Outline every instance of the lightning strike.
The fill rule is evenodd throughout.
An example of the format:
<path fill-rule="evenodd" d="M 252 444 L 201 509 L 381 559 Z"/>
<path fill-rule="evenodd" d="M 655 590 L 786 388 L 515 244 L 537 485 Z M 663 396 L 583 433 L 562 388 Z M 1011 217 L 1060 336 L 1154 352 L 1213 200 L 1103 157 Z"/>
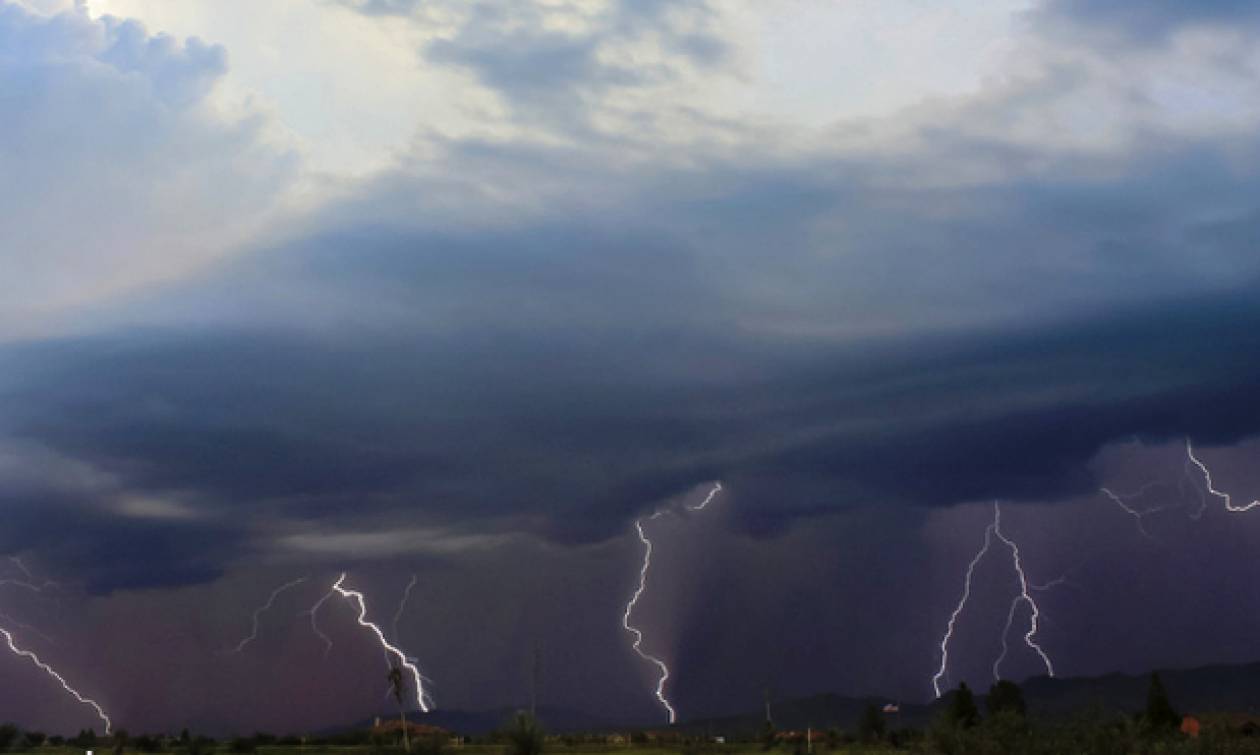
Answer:
<path fill-rule="evenodd" d="M 398 627 L 398 623 L 407 605 L 411 592 L 417 581 L 416 575 L 412 574 L 408 583 L 404 590 L 398 606 L 391 620 L 391 636 L 397 640 L 399 636 Z M 388 651 L 382 649 L 387 669 L 392 669 L 393 665 Z M 426 677 L 425 681 L 429 681 Z"/>
<path fill-rule="evenodd" d="M 665 695 L 665 686 L 670 676 L 670 670 L 663 660 L 643 650 L 642 645 L 644 636 L 641 630 L 631 624 L 631 616 L 636 605 L 646 590 L 648 573 L 650 569 L 653 546 L 643 527 L 643 519 L 635 520 L 634 526 L 638 537 L 644 548 L 644 555 L 639 574 L 638 585 L 626 605 L 622 620 L 622 628 L 634 637 L 631 647 L 637 655 L 655 666 L 659 673 L 654 693 L 659 703 L 666 710 L 669 724 L 675 724 L 677 715 L 676 710 Z M 700 511 L 706 508 L 722 489 L 721 483 L 717 482 L 701 503 L 686 508 L 692 511 Z M 647 518 L 651 520 L 657 519 L 666 513 L 666 508 L 655 512 Z"/>
<path fill-rule="evenodd" d="M 1188 515 L 1192 520 L 1200 521 L 1207 508 L 1208 504 L 1207 497 L 1201 487 L 1195 483 L 1191 476 L 1193 465 L 1188 458 L 1183 464 L 1183 473 L 1182 477 L 1178 482 L 1178 492 L 1184 492 L 1184 486 L 1189 485 L 1199 498 L 1199 507 Z"/>
<path fill-rule="evenodd" d="M 358 614 L 357 621 L 359 625 L 370 630 L 377 638 L 383 648 L 399 660 L 399 665 L 411 674 L 416 690 L 416 701 L 420 710 L 427 713 L 431 710 L 428 698 L 424 689 L 424 678 L 417 667 L 412 663 L 401 649 L 389 643 L 379 626 L 366 620 L 367 610 L 365 596 L 360 592 L 342 587 L 346 574 L 342 573 L 333 585 L 331 589 L 343 597 L 355 601 L 358 606 Z"/>
<path fill-rule="evenodd" d="M 940 644 L 941 658 L 940 667 L 932 679 L 932 683 L 935 696 L 939 699 L 942 695 L 940 686 L 941 680 L 946 676 L 948 665 L 948 647 L 954 632 L 958 618 L 964 609 L 970 596 L 972 585 L 972 578 L 976 567 L 986 554 L 991 546 L 994 533 L 994 525 L 990 524 L 985 531 L 983 545 L 970 562 L 965 573 L 963 594 L 948 620 L 947 627 Z"/>
<path fill-rule="evenodd" d="M 1075 586 L 1069 578 L 1065 575 L 1041 584 L 1029 584 L 1030 589 L 1035 592 L 1042 592 L 1049 591 L 1061 586 L 1070 585 Z"/>
<path fill-rule="evenodd" d="M 16 556 L 10 556 L 9 559 L 12 564 L 23 573 L 28 580 L 33 580 L 34 578 L 32 574 L 20 557 Z"/>
<path fill-rule="evenodd" d="M 225 654 L 236 654 L 242 652 L 245 646 L 254 641 L 258 635 L 261 615 L 272 607 L 277 597 L 282 593 L 306 581 L 306 577 L 302 577 L 284 584 L 272 591 L 266 603 L 254 610 L 252 617 L 252 625 L 250 634 L 243 638 L 232 648 Z"/>
<path fill-rule="evenodd" d="M 963 594 L 952 612 L 940 644 L 941 663 L 932 681 L 935 696 L 939 699 L 942 694 L 940 685 L 947 673 L 949 657 L 948 651 L 958 620 L 970 597 L 975 569 L 985 556 L 996 538 L 1009 548 L 1019 584 L 1019 592 L 1012 601 L 1002 635 L 1002 650 L 992 666 L 995 679 L 999 679 L 1000 666 L 1008 652 L 1007 637 L 1013 625 L 1016 611 L 1021 603 L 1026 604 L 1031 611 L 1029 629 L 1024 635 L 1024 643 L 1039 656 L 1051 677 L 1055 676 L 1053 665 L 1048 655 L 1035 639 L 1039 628 L 1040 608 L 1031 596 L 1032 591 L 1045 590 L 1057 585 L 1066 583 L 1066 576 L 1041 586 L 1030 586 L 1023 568 L 1021 555 L 1016 543 L 1001 531 L 1000 505 L 995 501 L 993 522 L 986 527 L 982 546 L 969 563 L 965 573 Z"/>
<path fill-rule="evenodd" d="M 309 616 L 310 623 L 312 630 L 318 638 L 325 643 L 325 648 L 324 655 L 326 658 L 333 648 L 333 640 L 319 628 L 317 621 L 316 616 L 320 607 L 334 595 L 334 591 L 331 589 L 307 610 L 299 614 Z"/>
<path fill-rule="evenodd" d="M 0 586 L 13 586 L 39 594 L 43 594 L 47 590 L 57 587 L 58 583 L 51 581 L 46 581 L 42 584 L 37 584 L 24 580 L 7 578 L 5 579 L 0 579 Z"/>
<path fill-rule="evenodd" d="M 35 626 L 17 619 L 5 613 L 0 613 L 0 622 L 12 627 L 16 627 L 36 636 L 50 644 L 57 644 L 55 640 L 49 635 Z"/>
<path fill-rule="evenodd" d="M 1011 551 L 1013 565 L 1018 577 L 1021 592 L 1012 602 L 1002 640 L 1003 652 L 995 662 L 993 668 L 995 679 L 1001 679 L 998 673 L 1000 664 L 1006 653 L 1006 635 L 1009 631 L 1017 605 L 1022 601 L 1027 604 L 1031 612 L 1028 631 L 1024 635 L 1025 644 L 1039 656 L 1045 666 L 1050 677 L 1055 677 L 1055 672 L 1052 662 L 1048 655 L 1035 639 L 1039 627 L 1040 613 L 1039 607 L 1032 597 L 1026 575 L 1024 571 L 1020 552 L 1016 543 L 1001 532 L 1000 521 L 1000 505 L 995 501 L 993 532 Z"/>
<path fill-rule="evenodd" d="M 98 702 L 83 695 L 68 683 L 64 677 L 42 660 L 34 652 L 20 648 L 15 642 L 13 635 L 6 629 L 0 626 L 0 633 L 4 638 L 9 649 L 13 654 L 27 659 L 60 684 L 64 691 L 73 697 L 80 703 L 92 707 L 97 716 L 104 724 L 106 736 L 112 733 L 112 721 Z"/>
<path fill-rule="evenodd" d="M 1245 512 L 1260 506 L 1260 498 L 1243 505 L 1237 505 L 1233 504 L 1231 495 L 1215 489 L 1210 471 L 1204 463 L 1195 456 L 1190 439 L 1186 438 L 1186 450 L 1189 461 L 1197 467 L 1202 474 L 1207 493 L 1224 501 L 1226 510 L 1235 513 Z"/>
<path fill-rule="evenodd" d="M 1145 538 L 1154 542 L 1155 538 L 1144 528 L 1144 517 L 1161 509 L 1141 510 L 1135 508 L 1128 503 L 1128 499 L 1139 497 L 1148 489 L 1149 484 L 1133 494 L 1125 495 L 1116 494 L 1107 487 L 1100 488 L 1099 492 L 1111 500 L 1125 513 L 1134 518 L 1138 532 Z"/>
<path fill-rule="evenodd" d="M 1011 603 L 1001 637 L 1001 650 L 994 662 L 992 668 L 992 674 L 995 681 L 1001 681 L 1000 670 L 1000 665 L 1005 659 L 1008 653 L 1008 636 L 1012 628 L 1016 612 L 1021 602 L 1021 598 L 1018 595 Z"/>
<path fill-rule="evenodd" d="M 691 511 L 701 511 L 705 509 L 719 493 L 723 490 L 721 482 L 716 482 L 705 498 L 698 504 L 694 506 L 688 506 L 687 509 Z"/>
<path fill-rule="evenodd" d="M 646 537 L 641 520 L 636 520 L 635 528 L 639 538 L 645 549 L 638 586 L 626 606 L 622 623 L 624 629 L 635 637 L 631 647 L 640 657 L 655 665 L 659 672 L 658 681 L 654 692 L 659 702 L 667 712 L 669 724 L 676 722 L 676 711 L 664 694 L 664 687 L 670 675 L 668 667 L 662 660 L 642 650 L 643 632 L 630 623 L 630 618 L 635 606 L 645 591 L 647 576 L 650 566 L 653 547 L 651 541 Z"/>
<path fill-rule="evenodd" d="M 398 625 L 406 607 L 411 593 L 417 583 L 417 576 L 412 574 L 408 583 L 404 590 L 397 609 L 392 618 L 391 625 L 391 634 L 396 638 L 399 636 Z"/>
<path fill-rule="evenodd" d="M 44 580 L 42 584 L 37 584 L 37 580 L 31 571 L 19 557 L 10 555 L 9 560 L 14 566 L 24 576 L 20 579 L 11 577 L 0 579 L 0 586 L 15 586 L 41 595 L 48 590 L 61 587 L 58 582 L 51 580 Z"/>

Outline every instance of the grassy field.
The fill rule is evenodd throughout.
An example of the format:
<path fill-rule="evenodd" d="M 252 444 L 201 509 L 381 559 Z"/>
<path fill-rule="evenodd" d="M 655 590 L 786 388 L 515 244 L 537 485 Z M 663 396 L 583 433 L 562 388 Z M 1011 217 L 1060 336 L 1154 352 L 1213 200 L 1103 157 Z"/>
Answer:
<path fill-rule="evenodd" d="M 759 744 L 704 745 L 700 748 L 632 745 L 623 746 L 592 744 L 569 746 L 549 743 L 543 755 L 678 755 L 682 752 L 697 755 L 766 755 Z M 288 746 L 263 746 L 256 749 L 254 755 L 374 755 L 381 750 L 370 745 L 354 746 L 313 745 L 304 747 Z M 815 747 L 815 755 L 876 755 L 905 752 L 884 746 L 849 745 L 830 749 Z M 445 749 L 442 755 L 502 755 L 505 746 L 501 744 L 469 744 Z M 83 755 L 83 749 L 63 746 L 46 746 L 33 750 L 11 750 L 5 755 Z M 234 755 L 230 747 L 223 742 L 214 749 L 214 755 Z M 94 755 L 113 755 L 112 746 L 98 745 L 94 750 Z M 770 755 L 790 755 L 792 749 L 776 748 Z M 174 755 L 186 755 L 187 749 L 179 748 L 166 751 Z M 125 755 L 146 755 L 129 748 Z"/>

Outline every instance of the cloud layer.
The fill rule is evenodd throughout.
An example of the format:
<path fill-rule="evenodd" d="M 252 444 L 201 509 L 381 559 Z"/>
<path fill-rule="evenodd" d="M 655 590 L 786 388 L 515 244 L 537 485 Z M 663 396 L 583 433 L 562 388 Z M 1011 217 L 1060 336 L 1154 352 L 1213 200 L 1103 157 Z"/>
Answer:
<path fill-rule="evenodd" d="M 386 28 L 409 63 L 464 77 L 477 129 L 426 122 L 386 169 L 348 179 L 312 175 L 271 137 L 279 127 L 260 106 L 229 118 L 213 95 L 231 76 L 232 50 L 78 10 L 51 17 L 0 4 L 0 169 L 12 177 L 0 190 L 0 284 L 0 553 L 39 552 L 44 569 L 92 594 L 97 619 L 116 629 L 133 605 L 152 615 L 205 598 L 228 615 L 274 574 L 350 569 L 374 587 L 422 565 L 429 656 L 457 704 L 503 703 L 520 689 L 495 677 L 518 660 L 520 637 L 552 626 L 584 669 L 622 646 L 614 619 L 635 543 L 623 538 L 630 520 L 720 478 L 730 497 L 712 544 L 679 538 L 664 550 L 664 574 L 700 574 L 654 593 L 653 636 L 692 673 L 679 692 L 706 713 L 744 707 L 709 690 L 725 659 L 753 654 L 771 630 L 757 620 L 722 642 L 706 641 L 712 627 L 738 621 L 746 593 L 783 612 L 797 642 L 751 662 L 737 699 L 753 697 L 778 667 L 795 692 L 837 688 L 810 670 L 821 656 L 842 667 L 847 648 L 819 647 L 813 627 L 825 623 L 857 645 L 882 642 L 925 648 L 889 674 L 897 691 L 912 693 L 931 664 L 936 612 L 954 596 L 953 578 L 920 584 L 973 548 L 980 500 L 1031 504 L 1011 516 L 1036 563 L 1063 565 L 1072 524 L 1094 514 L 1093 490 L 1116 477 L 1138 484 L 1170 463 L 1157 454 L 1109 467 L 1118 443 L 1194 439 L 1218 458 L 1260 431 L 1260 261 L 1252 249 L 1260 227 L 1257 17 L 1241 3 L 1111 5 L 1061 0 L 1023 11 L 1021 45 L 974 93 L 927 98 L 890 116 L 841 121 L 820 129 L 735 112 L 715 94 L 755 70 L 723 4 L 343 2 L 317 11 Z M 604 694 L 606 707 L 632 709 L 641 692 L 634 659 L 617 657 L 603 693 L 563 663 L 555 672 L 577 703 Z M 888 632 L 897 605 L 838 552 L 824 552 L 832 538 L 892 579 L 914 584 L 914 615 Z M 247 700 L 203 721 L 304 722 Z M 172 655 L 219 642 L 224 626 L 181 626 Z M 864 692 L 886 673 L 868 657 L 840 686 Z M 176 710 L 136 687 L 131 710 Z M 297 664 L 313 646 L 276 641 L 275 652 Z M 1162 658 L 1151 637 L 1125 663 Z M 1105 653 L 1089 647 L 1075 667 L 1092 671 Z M 856 619 L 842 611 L 846 602 L 883 608 Z M 469 596 L 495 609 L 478 625 Z M 453 652 L 475 625 L 476 652 Z M 348 661 L 322 681 L 355 679 Z M 528 596 L 545 593 L 547 609 L 531 615 Z M 310 715 L 335 715 L 339 701 L 325 700 Z M 279 216 L 275 207 L 300 200 L 303 212 Z M 1056 522 L 1043 533 L 1027 511 Z M 1176 657 L 1200 658 L 1177 639 Z M 815 610 L 835 584 L 839 600 Z"/>
<path fill-rule="evenodd" d="M 259 222 L 293 172 L 292 158 L 264 144 L 257 117 L 223 118 L 205 107 L 205 96 L 227 69 L 227 51 L 194 38 L 184 41 L 149 33 L 135 21 L 110 18 L 92 19 L 81 8 L 46 18 L 9 3 L 0 5 L 0 87 L 5 92 L 0 117 L 7 124 L 0 137 L 0 169 L 7 178 L 0 190 L 0 262 L 8 272 L 0 283 L 0 338 L 38 334 L 63 318 L 67 310 L 149 283 L 183 274 L 228 250 Z"/>

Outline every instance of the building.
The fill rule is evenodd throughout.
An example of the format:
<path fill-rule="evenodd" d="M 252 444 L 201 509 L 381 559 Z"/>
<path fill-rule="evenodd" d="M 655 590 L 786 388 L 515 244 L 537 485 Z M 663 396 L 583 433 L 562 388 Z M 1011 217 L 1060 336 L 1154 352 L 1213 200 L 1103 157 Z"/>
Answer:
<path fill-rule="evenodd" d="M 1195 716 L 1185 715 L 1180 726 L 1180 731 L 1184 734 L 1192 738 L 1196 738 L 1200 735 L 1201 726 L 1199 721 Z"/>
<path fill-rule="evenodd" d="M 427 724 L 416 723 L 408 721 L 406 725 L 408 738 L 413 742 L 428 739 L 439 738 L 455 746 L 463 743 L 461 738 L 453 736 L 451 732 L 440 727 Z M 382 719 L 378 717 L 370 730 L 371 736 L 397 740 L 402 740 L 402 722 L 398 719 Z"/>

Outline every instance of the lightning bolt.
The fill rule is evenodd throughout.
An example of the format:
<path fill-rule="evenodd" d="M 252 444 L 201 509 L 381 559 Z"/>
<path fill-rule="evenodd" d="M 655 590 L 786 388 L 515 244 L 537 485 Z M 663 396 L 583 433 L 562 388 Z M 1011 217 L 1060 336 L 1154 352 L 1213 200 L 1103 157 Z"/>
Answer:
<path fill-rule="evenodd" d="M 991 545 L 994 533 L 994 525 L 990 524 L 985 530 L 983 545 L 969 563 L 964 578 L 964 588 L 962 596 L 951 614 L 947 624 L 945 632 L 940 643 L 941 659 L 940 667 L 932 679 L 932 683 L 935 695 L 939 699 L 941 695 L 940 683 L 947 673 L 949 656 L 948 651 L 949 643 L 953 636 L 958 618 L 964 609 L 971 593 L 973 575 L 976 567 L 987 553 Z"/>
<path fill-rule="evenodd" d="M 252 626 L 250 634 L 243 638 L 232 648 L 225 654 L 236 654 L 241 652 L 244 647 L 256 639 L 259 632 L 261 615 L 272 607 L 277 597 L 282 593 L 306 581 L 307 577 L 301 577 L 284 584 L 272 591 L 267 601 L 261 606 L 254 610 L 252 617 Z"/>
<path fill-rule="evenodd" d="M 391 625 L 391 630 L 392 634 L 396 639 L 399 635 L 398 628 L 398 624 L 403 614 L 409 599 L 411 592 L 417 583 L 417 576 L 412 574 L 408 583 L 404 590 L 397 609 L 392 618 Z"/>
<path fill-rule="evenodd" d="M 1039 592 L 1049 591 L 1060 586 L 1071 585 L 1075 586 L 1068 577 L 1064 575 L 1042 584 L 1032 584 L 1029 586 L 1032 591 Z"/>
<path fill-rule="evenodd" d="M 1045 666 L 1050 677 L 1055 677 L 1054 668 L 1050 658 L 1038 642 L 1034 639 L 1039 627 L 1040 609 L 1031 596 L 1028 581 L 1024 571 L 1020 552 L 1017 544 L 1003 533 L 1000 526 L 1000 505 L 995 501 L 994 512 L 993 533 L 1010 549 L 1014 568 L 1018 576 L 1020 593 L 1012 602 L 1002 637 L 1002 652 L 992 667 L 995 679 L 1000 680 L 999 667 L 1006 654 L 1007 648 L 1007 639 L 1017 606 L 1022 602 L 1027 604 L 1031 612 L 1028 631 L 1024 635 L 1025 644 L 1037 653 Z"/>
<path fill-rule="evenodd" d="M 399 636 L 398 624 L 405 609 L 409 599 L 412 590 L 417 582 L 416 574 L 412 574 L 408 583 L 404 590 L 398 606 L 391 620 L 391 635 L 396 641 Z M 389 652 L 383 649 L 383 653 L 387 668 L 392 670 L 392 663 Z M 392 687 L 387 691 L 387 695 L 392 693 Z M 430 681 L 426 677 L 425 681 Z"/>
<path fill-rule="evenodd" d="M 47 590 L 52 588 L 59 587 L 58 583 L 51 581 L 47 581 L 40 585 L 23 580 L 6 578 L 0 580 L 0 586 L 15 586 L 41 595 Z"/>
<path fill-rule="evenodd" d="M 713 487 L 702 501 L 698 504 L 694 506 L 688 506 L 687 509 L 693 511 L 703 511 L 723 489 L 720 481 L 715 483 Z"/>
<path fill-rule="evenodd" d="M 1217 490 L 1214 485 L 1210 471 L 1206 465 L 1195 456 L 1190 439 L 1186 438 L 1186 449 L 1188 460 L 1196 466 L 1202 474 L 1207 492 L 1213 496 L 1223 500 L 1227 511 L 1238 513 L 1245 512 L 1260 506 L 1260 498 L 1243 505 L 1234 505 L 1230 494 Z"/>
<path fill-rule="evenodd" d="M 949 644 L 953 637 L 958 620 L 970 597 L 975 569 L 989 551 L 994 539 L 1000 540 L 1011 552 L 1013 565 L 1019 581 L 1020 592 L 1012 601 L 1002 635 L 1002 650 L 992 667 L 996 679 L 1001 664 L 1008 652 L 1007 637 L 1013 624 L 1016 610 L 1021 603 L 1026 603 L 1031 611 L 1029 630 L 1024 635 L 1025 644 L 1041 658 L 1052 678 L 1055 674 L 1052 662 L 1035 638 L 1039 627 L 1040 609 L 1031 595 L 1031 590 L 1048 589 L 1053 585 L 1067 582 L 1065 577 L 1040 587 L 1030 587 L 1024 571 L 1020 552 L 1016 543 L 1001 531 L 1000 505 L 995 501 L 993 522 L 986 527 L 982 546 L 969 563 L 964 576 L 964 588 L 961 598 L 952 612 L 940 643 L 941 661 L 938 670 L 931 679 L 936 698 L 940 698 L 942 694 L 940 684 L 947 672 L 949 657 Z"/>
<path fill-rule="evenodd" d="M 80 703 L 89 706 L 94 709 L 99 719 L 104 723 L 106 736 L 112 733 L 112 721 L 100 705 L 94 700 L 83 695 L 69 684 L 65 678 L 31 651 L 20 648 L 15 642 L 14 638 L 8 629 L 0 627 L 0 633 L 4 638 L 9 650 L 14 654 L 27 659 L 59 683 L 62 688 Z"/>
<path fill-rule="evenodd" d="M 299 614 L 299 616 L 305 615 L 309 617 L 312 630 L 325 644 L 325 658 L 330 653 L 333 647 L 333 640 L 319 628 L 316 617 L 319 608 L 326 602 L 336 593 L 331 589 L 307 610 Z"/>
<path fill-rule="evenodd" d="M 417 576 L 413 574 L 404 590 L 398 606 L 391 620 L 391 636 L 397 640 L 399 633 L 397 627 L 409 599 L 411 592 L 417 581 Z M 382 647 L 383 655 L 387 670 L 392 670 L 393 666 L 390 653 Z M 387 685 L 385 692 L 387 698 L 393 694 L 393 689 L 392 685 Z M 425 677 L 421 677 L 427 682 L 432 681 Z"/>
<path fill-rule="evenodd" d="M 32 580 L 35 578 L 19 556 L 10 556 L 9 558 L 10 562 L 24 574 L 28 580 Z"/>
<path fill-rule="evenodd" d="M 634 525 L 640 541 L 644 546 L 644 553 L 638 585 L 626 606 L 622 623 L 624 629 L 635 637 L 632 643 L 633 650 L 642 658 L 655 665 L 659 672 L 658 681 L 654 692 L 659 702 L 667 712 L 669 724 L 676 722 L 676 711 L 664 694 L 664 687 L 670 675 L 668 667 L 662 660 L 644 651 L 641 646 L 644 637 L 642 631 L 630 624 L 630 618 L 635 606 L 645 591 L 647 576 L 650 566 L 653 547 L 651 541 L 646 537 L 641 520 L 636 520 Z"/>
<path fill-rule="evenodd" d="M 1151 489 L 1172 485 L 1166 481 L 1150 481 L 1133 493 L 1122 494 L 1105 487 L 1098 490 L 1125 513 L 1134 519 L 1140 534 L 1153 542 L 1157 542 L 1145 528 L 1145 517 L 1168 510 L 1187 509 L 1187 517 L 1196 521 L 1201 519 L 1208 506 L 1207 494 L 1193 478 L 1196 470 L 1206 484 L 1207 493 L 1224 501 L 1228 512 L 1245 512 L 1260 505 L 1260 499 L 1244 505 L 1234 505 L 1230 495 L 1215 489 L 1210 472 L 1204 463 L 1195 455 L 1191 441 L 1186 438 L 1186 456 L 1181 477 L 1177 480 L 1176 491 L 1184 496 L 1187 484 L 1199 496 L 1197 509 L 1192 503 L 1178 502 L 1142 509 L 1134 506 L 1132 502 L 1145 496 Z"/>
<path fill-rule="evenodd" d="M 44 641 L 50 644 L 57 644 L 55 640 L 49 635 L 35 626 L 16 619 L 5 613 L 0 613 L 0 620 L 8 625 L 13 626 L 35 635 Z"/>
<path fill-rule="evenodd" d="M 52 580 L 45 580 L 42 584 L 38 584 L 35 577 L 22 560 L 16 556 L 10 556 L 9 560 L 14 566 L 23 575 L 23 579 L 9 578 L 0 579 L 0 586 L 15 586 L 41 595 L 47 590 L 59 588 L 60 584 Z"/>
<path fill-rule="evenodd" d="M 1155 538 L 1145 529 L 1144 520 L 1146 516 L 1163 510 L 1168 507 L 1157 507 L 1152 509 L 1142 510 L 1137 509 L 1130 505 L 1129 500 L 1140 497 L 1147 491 L 1160 483 L 1148 483 L 1134 493 L 1123 495 L 1115 493 L 1105 486 L 1098 491 L 1113 502 L 1125 513 L 1134 518 L 1138 532 L 1147 539 L 1155 543 Z"/>
<path fill-rule="evenodd" d="M 643 527 L 642 519 L 637 519 L 634 524 L 637 535 L 644 548 L 644 555 L 639 574 L 638 585 L 625 607 L 622 620 L 623 629 L 634 636 L 632 648 L 636 654 L 656 667 L 659 674 L 654 693 L 658 701 L 667 713 L 669 724 L 676 722 L 676 710 L 664 694 L 665 686 L 670 676 L 669 668 L 663 660 L 644 651 L 642 647 L 644 636 L 641 630 L 631 624 L 631 616 L 636 605 L 646 590 L 648 573 L 650 569 L 653 546 Z M 700 504 L 687 507 L 690 511 L 700 511 L 706 508 L 723 488 L 718 481 Z M 655 520 L 667 512 L 664 508 L 653 513 L 648 519 Z"/>
<path fill-rule="evenodd" d="M 389 643 L 379 626 L 366 620 L 367 610 L 365 596 L 360 592 L 348 589 L 342 586 L 347 574 L 342 573 L 330 589 L 342 597 L 352 600 L 358 604 L 358 615 L 357 620 L 359 625 L 370 630 L 377 638 L 383 649 L 398 659 L 401 666 L 411 674 L 416 688 L 416 701 L 420 710 L 427 713 L 431 710 L 424 688 L 424 678 L 417 667 L 412 663 L 401 649 Z"/>
<path fill-rule="evenodd" d="M 1188 484 L 1197 495 L 1199 499 L 1199 505 L 1198 509 L 1188 514 L 1190 518 L 1196 521 L 1200 521 L 1208 506 L 1207 496 L 1200 486 L 1196 485 L 1194 481 L 1191 477 L 1191 470 L 1193 466 L 1188 457 L 1183 464 L 1183 473 L 1182 477 L 1178 482 L 1178 493 L 1184 492 L 1184 486 Z"/>
<path fill-rule="evenodd" d="M 1016 597 L 1011 603 L 1001 637 L 1001 650 L 992 667 L 992 673 L 995 681 L 1001 681 L 1000 670 L 1000 666 L 1008 653 L 1008 636 L 1012 628 L 1016 612 L 1021 602 L 1020 597 Z"/>

